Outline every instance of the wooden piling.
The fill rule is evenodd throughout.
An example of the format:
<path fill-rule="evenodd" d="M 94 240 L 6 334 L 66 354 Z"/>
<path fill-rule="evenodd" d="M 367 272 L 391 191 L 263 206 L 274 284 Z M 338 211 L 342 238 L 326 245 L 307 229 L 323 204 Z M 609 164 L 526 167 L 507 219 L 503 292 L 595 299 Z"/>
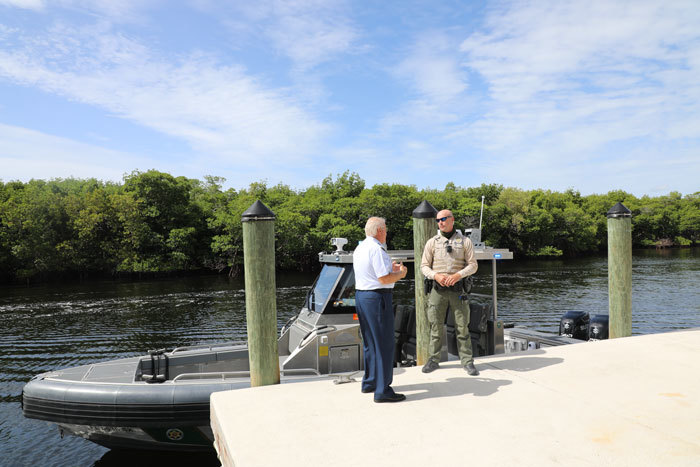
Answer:
<path fill-rule="evenodd" d="M 424 282 L 424 276 L 421 271 L 421 260 L 426 241 L 436 234 L 437 228 L 437 223 L 435 219 L 438 210 L 425 200 L 412 212 L 413 222 L 415 288 L 416 336 L 416 355 L 417 365 L 423 365 L 427 362 L 428 356 L 428 349 L 430 337 L 430 328 L 427 316 L 428 297 L 425 293 Z"/>
<path fill-rule="evenodd" d="M 251 387 L 280 383 L 280 378 L 277 337 L 276 285 L 275 274 L 274 213 L 266 206 L 258 200 L 242 214 L 246 314 Z"/>
<path fill-rule="evenodd" d="M 609 337 L 613 338 L 630 336 L 632 327 L 631 322 L 631 288 L 632 266 L 631 217 L 631 211 L 621 203 L 618 203 L 607 212 L 608 246 L 609 310 Z"/>

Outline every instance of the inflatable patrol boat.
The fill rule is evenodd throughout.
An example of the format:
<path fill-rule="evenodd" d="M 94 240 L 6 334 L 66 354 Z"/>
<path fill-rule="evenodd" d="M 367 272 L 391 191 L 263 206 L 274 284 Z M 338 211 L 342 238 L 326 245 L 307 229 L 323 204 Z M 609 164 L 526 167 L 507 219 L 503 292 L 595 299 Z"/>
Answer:
<path fill-rule="evenodd" d="M 56 423 L 62 433 L 79 436 L 109 448 L 181 450 L 188 451 L 211 450 L 213 439 L 209 416 L 209 399 L 213 392 L 250 387 L 249 359 L 245 342 L 150 351 L 146 355 L 47 372 L 36 376 L 23 388 L 22 406 L 25 417 Z M 336 383 L 350 381 L 353 373 L 363 371 L 362 342 L 355 307 L 352 253 L 343 250 L 346 239 L 332 239 L 338 250 L 331 253 L 318 253 L 322 269 L 308 293 L 300 312 L 282 328 L 278 342 L 281 383 L 288 383 L 321 378 L 335 379 Z M 491 261 L 493 270 L 491 295 L 470 294 L 472 315 L 470 329 L 475 356 L 480 356 L 576 342 L 570 337 L 553 336 L 517 328 L 505 329 L 497 311 L 496 262 L 513 258 L 511 251 L 486 247 L 474 237 L 475 255 L 478 261 Z M 395 324 L 395 353 L 397 365 L 415 364 L 416 345 L 415 330 L 415 313 L 412 307 L 396 305 Z M 448 313 L 446 347 L 443 351 L 443 360 L 457 355 L 453 317 Z M 389 251 L 393 261 L 413 262 L 413 251 Z"/>

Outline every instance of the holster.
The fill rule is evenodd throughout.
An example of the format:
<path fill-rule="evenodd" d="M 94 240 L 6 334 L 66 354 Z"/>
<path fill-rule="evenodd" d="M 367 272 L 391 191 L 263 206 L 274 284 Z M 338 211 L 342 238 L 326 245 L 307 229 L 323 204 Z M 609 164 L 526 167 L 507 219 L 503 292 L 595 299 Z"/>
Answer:
<path fill-rule="evenodd" d="M 434 280 L 423 277 L 424 287 L 424 292 L 427 296 L 432 291 L 434 283 Z"/>

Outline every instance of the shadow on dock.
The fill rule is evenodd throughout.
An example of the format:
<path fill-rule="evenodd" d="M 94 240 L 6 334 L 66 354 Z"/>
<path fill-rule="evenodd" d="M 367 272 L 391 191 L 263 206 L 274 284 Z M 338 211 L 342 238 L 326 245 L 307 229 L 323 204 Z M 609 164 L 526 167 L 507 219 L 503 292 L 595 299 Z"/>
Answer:
<path fill-rule="evenodd" d="M 465 375 L 465 377 L 455 378 L 448 378 L 442 381 L 405 385 L 393 385 L 394 389 L 398 392 L 410 392 L 411 394 L 404 404 L 420 400 L 469 395 L 478 396 L 488 396 L 498 391 L 500 387 L 512 384 L 512 382 L 507 380 L 496 380 L 478 377 L 470 377 Z"/>
<path fill-rule="evenodd" d="M 481 367 L 489 366 L 496 369 L 520 372 L 525 372 L 537 370 L 564 362 L 564 359 L 559 357 L 537 357 L 531 355 L 538 353 L 545 353 L 539 349 L 538 351 L 534 351 L 527 356 L 516 358 L 511 357 L 500 359 L 490 359 L 479 365 L 477 360 L 477 365 Z"/>
<path fill-rule="evenodd" d="M 416 384 L 394 385 L 394 389 L 398 392 L 407 392 L 411 394 L 406 403 L 427 399 L 471 395 L 479 397 L 489 396 L 495 393 L 502 387 L 512 384 L 512 380 L 502 379 L 489 379 L 488 374 L 490 369 L 495 369 L 519 372 L 527 372 L 562 363 L 565 359 L 557 357 L 539 357 L 532 354 L 545 353 L 541 351 L 534 351 L 528 355 L 518 358 L 490 359 L 486 362 L 476 360 L 477 367 L 482 371 L 480 377 L 471 377 L 466 375 L 462 377 L 450 377 L 437 381 L 429 381 Z M 457 362 L 451 363 L 442 363 L 439 371 L 449 370 L 453 375 L 455 370 L 461 369 L 461 365 Z M 396 370 L 396 374 L 400 374 L 402 370 Z"/>

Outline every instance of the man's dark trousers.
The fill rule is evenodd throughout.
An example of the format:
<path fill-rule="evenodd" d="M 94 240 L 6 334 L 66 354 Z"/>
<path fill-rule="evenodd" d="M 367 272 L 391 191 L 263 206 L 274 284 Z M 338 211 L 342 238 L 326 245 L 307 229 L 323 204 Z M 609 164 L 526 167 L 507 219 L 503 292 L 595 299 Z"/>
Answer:
<path fill-rule="evenodd" d="M 365 369 L 362 384 L 362 390 L 367 391 L 374 389 L 374 398 L 379 399 L 391 397 L 395 394 L 390 386 L 393 380 L 394 340 L 392 300 L 392 289 L 380 289 L 378 290 L 357 290 L 355 298 L 359 321 L 363 339 L 364 365 Z"/>

